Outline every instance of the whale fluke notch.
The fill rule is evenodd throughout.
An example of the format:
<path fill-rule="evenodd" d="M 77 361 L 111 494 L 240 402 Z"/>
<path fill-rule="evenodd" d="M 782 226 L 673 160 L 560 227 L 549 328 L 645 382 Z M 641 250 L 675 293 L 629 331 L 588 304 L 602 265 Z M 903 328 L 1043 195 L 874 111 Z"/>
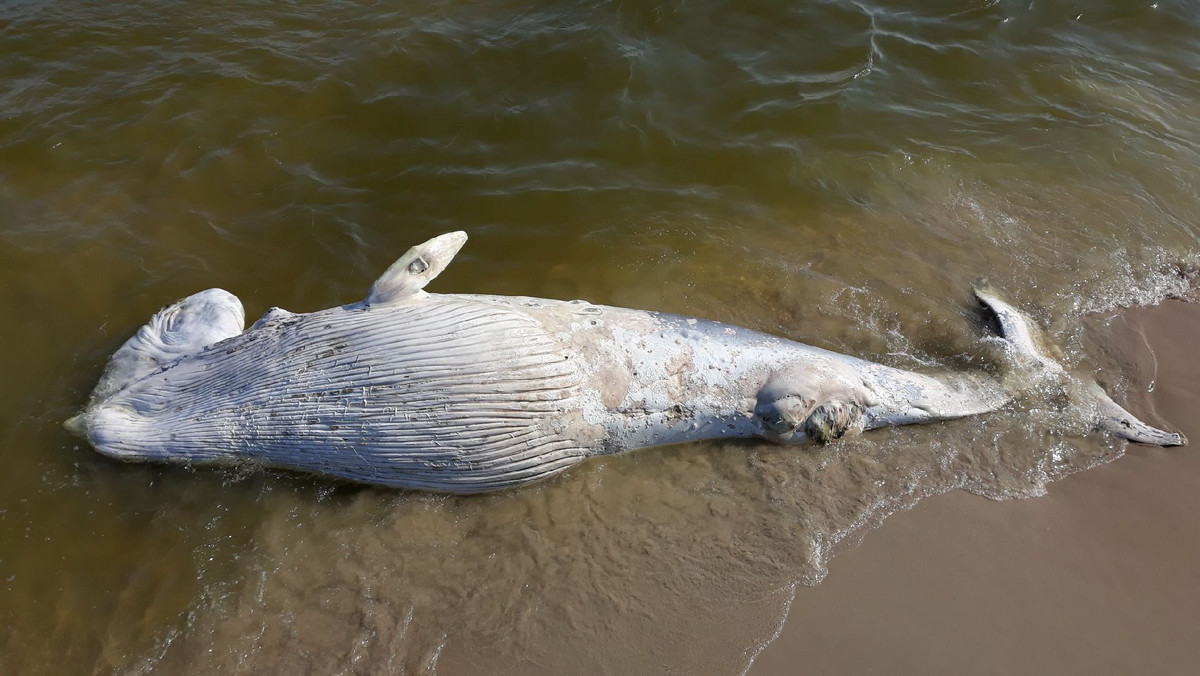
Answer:
<path fill-rule="evenodd" d="M 364 302 L 367 306 L 403 303 L 417 296 L 425 286 L 443 271 L 466 242 L 466 232 L 456 231 L 437 236 L 411 248 L 386 270 L 374 283 Z"/>

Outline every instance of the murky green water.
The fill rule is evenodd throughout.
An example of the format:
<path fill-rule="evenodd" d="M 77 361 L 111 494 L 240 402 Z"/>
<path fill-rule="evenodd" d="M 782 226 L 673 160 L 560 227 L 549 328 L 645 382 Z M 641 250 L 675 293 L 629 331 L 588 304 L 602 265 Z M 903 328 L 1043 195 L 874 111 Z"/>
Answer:
<path fill-rule="evenodd" d="M 303 312 L 361 299 L 375 276 L 411 244 L 456 228 L 473 238 L 433 290 L 573 298 L 716 318 L 900 366 L 985 367 L 967 298 L 970 282 L 982 273 L 1035 313 L 1077 368 L 1099 369 L 1118 396 L 1129 374 L 1090 343 L 1083 318 L 1187 289 L 1196 266 L 1200 148 L 1200 10 L 1191 2 L 972 1 L 966 2 L 653 3 L 57 2 L 0 1 L 0 357 L 3 454 L 0 512 L 0 672 L 200 672 L 219 665 L 249 671 L 371 672 L 437 667 L 442 672 L 739 672 L 772 635 L 796 582 L 816 583 L 837 543 L 925 495 L 961 487 L 994 496 L 1037 495 L 1048 480 L 1119 456 L 1122 445 L 1088 435 L 1051 401 L 1030 401 L 983 420 L 887 431 L 823 449 L 706 444 L 647 451 L 590 463 L 535 488 L 473 498 L 450 498 L 355 487 L 283 473 L 175 469 L 115 464 L 70 437 L 59 424 L 83 404 L 107 356 L 162 304 L 214 285 L 241 296 L 252 318 L 273 304 Z"/>

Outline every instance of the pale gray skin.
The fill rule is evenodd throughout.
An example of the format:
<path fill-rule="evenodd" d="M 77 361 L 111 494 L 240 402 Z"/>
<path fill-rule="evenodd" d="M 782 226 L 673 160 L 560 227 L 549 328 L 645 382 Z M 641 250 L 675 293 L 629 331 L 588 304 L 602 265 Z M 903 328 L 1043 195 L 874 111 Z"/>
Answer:
<path fill-rule="evenodd" d="M 780 442 L 827 441 L 877 427 L 950 419 L 995 410 L 1009 401 L 1010 393 L 1000 382 L 971 374 L 926 375 L 900 370 L 718 322 L 586 303 L 504 296 L 427 294 L 421 289 L 443 270 L 467 239 L 463 232 L 439 236 L 410 250 L 376 282 L 363 302 L 303 315 L 274 308 L 244 332 L 242 304 L 219 288 L 198 293 L 161 311 L 114 355 L 86 410 L 68 423 L 102 453 L 120 459 L 196 463 L 256 462 L 374 484 L 456 493 L 473 493 L 520 485 L 553 475 L 590 457 L 650 446 L 713 438 L 760 437 Z M 1183 443 L 1183 438 L 1142 424 L 1099 391 L 1098 425 L 1127 438 L 1157 444 Z M 1025 336 L 1032 334 L 1022 315 L 984 289 L 978 297 L 994 310 L 1014 352 L 1051 364 Z"/>

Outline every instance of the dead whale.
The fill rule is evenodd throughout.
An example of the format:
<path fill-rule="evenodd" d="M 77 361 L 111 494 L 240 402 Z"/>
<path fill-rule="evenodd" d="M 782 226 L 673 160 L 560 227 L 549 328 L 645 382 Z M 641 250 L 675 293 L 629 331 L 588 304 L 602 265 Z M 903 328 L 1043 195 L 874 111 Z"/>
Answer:
<path fill-rule="evenodd" d="M 502 296 L 429 294 L 422 289 L 447 266 L 466 241 L 465 233 L 453 231 L 412 248 L 374 283 L 365 301 L 302 315 L 274 308 L 245 331 L 241 301 L 221 289 L 206 290 L 166 307 L 113 355 L 85 410 L 67 423 L 104 455 L 127 460 L 211 464 L 254 462 L 381 485 L 455 493 L 474 493 L 521 485 L 553 475 L 590 457 L 658 445 L 712 438 L 759 437 L 779 442 L 826 442 L 877 427 L 944 420 L 993 411 L 1011 401 L 1011 386 L 984 374 L 910 372 L 734 326 L 701 319 L 571 301 Z M 1021 368 L 1068 377 L 1040 348 L 1032 323 L 988 288 L 980 286 L 975 295 L 996 317 L 1000 335 Z M 1093 384 L 1088 389 L 1098 427 L 1134 441 L 1162 445 L 1185 444 L 1182 436 L 1149 427 L 1124 410 Z"/>

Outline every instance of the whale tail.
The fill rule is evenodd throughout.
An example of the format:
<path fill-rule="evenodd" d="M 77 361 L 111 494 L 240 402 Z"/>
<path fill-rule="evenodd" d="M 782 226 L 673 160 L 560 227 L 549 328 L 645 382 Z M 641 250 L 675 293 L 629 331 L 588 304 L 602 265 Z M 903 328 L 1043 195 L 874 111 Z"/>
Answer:
<path fill-rule="evenodd" d="M 1070 377 L 1059 363 L 1047 355 L 1046 343 L 1034 323 L 1018 310 L 999 296 L 985 278 L 976 282 L 973 288 L 976 299 L 990 312 L 998 327 L 998 332 L 1015 361 L 1025 370 L 1035 370 L 1047 374 Z M 1134 442 L 1162 446 L 1186 446 L 1187 440 L 1182 434 L 1165 431 L 1146 424 L 1118 404 L 1091 378 L 1080 378 L 1082 392 L 1087 399 L 1085 403 L 1091 411 L 1097 428 L 1114 435 Z"/>

